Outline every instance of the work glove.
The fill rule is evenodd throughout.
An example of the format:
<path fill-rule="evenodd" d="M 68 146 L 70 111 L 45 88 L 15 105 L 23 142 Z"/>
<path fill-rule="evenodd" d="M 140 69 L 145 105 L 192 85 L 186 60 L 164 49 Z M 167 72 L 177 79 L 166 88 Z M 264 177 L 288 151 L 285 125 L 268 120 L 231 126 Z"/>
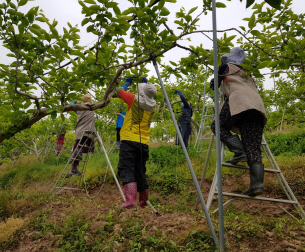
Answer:
<path fill-rule="evenodd" d="M 221 83 L 225 78 L 227 76 L 219 75 L 218 76 L 218 87 L 216 88 L 219 88 L 221 84 Z M 210 81 L 210 87 L 213 91 L 215 87 L 214 81 L 214 79 L 213 77 Z"/>
<path fill-rule="evenodd" d="M 128 83 L 132 84 L 132 77 L 128 77 L 126 80 L 126 82 L 130 82 Z"/>
<path fill-rule="evenodd" d="M 148 81 L 146 77 L 142 77 L 142 83 L 147 83 Z"/>
<path fill-rule="evenodd" d="M 213 77 L 210 81 L 210 87 L 213 91 L 214 89 L 214 79 Z"/>
<path fill-rule="evenodd" d="M 126 82 L 119 88 L 118 89 L 122 89 L 122 88 L 126 91 L 129 86 L 131 85 L 132 81 L 132 77 L 128 77 L 126 80 Z M 116 91 L 118 92 L 119 90 Z"/>
<path fill-rule="evenodd" d="M 175 89 L 172 89 L 176 92 L 177 92 L 177 93 L 180 97 L 182 94 L 179 90 Z"/>
<path fill-rule="evenodd" d="M 73 100 L 71 104 L 74 105 L 75 105 L 77 101 L 75 100 Z"/>

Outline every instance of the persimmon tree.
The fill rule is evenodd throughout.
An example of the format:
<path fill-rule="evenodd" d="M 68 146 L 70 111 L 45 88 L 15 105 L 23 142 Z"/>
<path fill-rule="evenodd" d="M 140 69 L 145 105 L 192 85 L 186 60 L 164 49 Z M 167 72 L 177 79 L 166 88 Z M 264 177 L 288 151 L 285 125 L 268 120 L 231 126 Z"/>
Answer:
<path fill-rule="evenodd" d="M 177 14 L 174 22 L 179 28 L 174 30 L 174 24 L 167 19 L 170 7 L 176 0 L 130 0 L 134 6 L 121 11 L 118 1 L 98 0 L 89 0 L 79 1 L 84 17 L 81 24 L 87 27 L 87 32 L 95 34 L 97 41 L 93 48 L 87 49 L 79 45 L 79 28 L 68 23 L 61 33 L 57 29 L 57 20 L 50 21 L 37 6 L 24 13 L 20 10 L 29 0 L 7 0 L 0 5 L 0 38 L 4 47 L 11 51 L 6 55 L 12 58 L 12 64 L 0 64 L 0 97 L 1 101 L 0 116 L 0 142 L 31 126 L 48 115 L 55 118 L 65 112 L 83 110 L 97 110 L 106 107 L 115 96 L 115 89 L 123 80 L 127 76 L 140 77 L 149 73 L 145 66 L 154 56 L 160 64 L 163 56 L 170 50 L 182 50 L 190 52 L 190 56 L 180 60 L 180 70 L 184 75 L 193 70 L 197 70 L 199 65 L 206 65 L 211 70 L 213 59 L 212 50 L 201 45 L 197 46 L 182 46 L 179 42 L 197 33 L 207 36 L 211 31 L 199 31 L 197 24 L 212 8 L 212 0 L 204 0 L 202 6 L 194 6 L 187 13 L 183 7 Z M 238 42 L 254 52 L 258 49 L 257 65 L 261 64 L 275 68 L 282 65 L 288 66 L 286 59 L 275 54 L 268 53 L 269 48 L 259 49 L 256 45 L 269 43 L 260 42 L 264 33 L 259 34 L 253 30 L 256 24 L 264 21 L 258 12 L 247 19 L 249 29 L 243 28 L 237 29 Z M 88 91 L 94 92 L 96 100 L 94 106 L 70 105 L 71 101 L 79 98 Z M 225 31 L 218 31 L 221 35 L 218 44 L 220 54 L 228 51 L 233 45 L 232 41 L 233 37 L 227 37 Z M 273 19 L 280 19 L 281 10 L 267 8 L 267 14 L 271 13 Z M 278 9 L 280 0 L 269 0 L 265 1 Z M 278 48 L 282 46 L 275 40 L 271 47 Z M 246 0 L 247 7 L 253 4 L 254 0 Z M 220 2 L 215 5 L 220 8 L 224 8 L 225 4 Z M 158 102 L 162 102 L 163 98 L 159 95 Z M 67 61 L 71 61 L 70 65 L 63 64 Z M 286 45 L 290 48 L 289 38 Z M 299 26 L 299 19 L 294 23 Z M 254 3 L 254 8 L 260 8 Z M 157 81 L 152 77 L 150 81 Z M 292 59 L 297 61 L 298 57 Z"/>

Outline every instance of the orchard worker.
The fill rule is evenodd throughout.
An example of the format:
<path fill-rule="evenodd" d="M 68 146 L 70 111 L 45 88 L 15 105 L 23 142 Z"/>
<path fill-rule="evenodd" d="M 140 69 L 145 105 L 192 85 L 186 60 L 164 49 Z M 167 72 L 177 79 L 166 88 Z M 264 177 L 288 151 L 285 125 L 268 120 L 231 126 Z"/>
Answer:
<path fill-rule="evenodd" d="M 117 114 L 116 129 L 117 133 L 116 137 L 117 141 L 117 147 L 116 145 L 115 149 L 120 149 L 120 134 L 121 128 L 123 124 L 125 115 L 126 115 L 126 111 L 125 113 L 122 108 L 121 110 L 120 108 L 120 112 L 118 113 Z"/>
<path fill-rule="evenodd" d="M 75 142 L 73 148 L 73 155 L 72 168 L 69 174 L 72 175 L 83 175 L 77 168 L 81 159 L 82 161 L 82 153 L 87 153 L 90 151 L 92 152 L 94 148 L 94 135 L 90 134 L 84 134 L 84 131 L 96 131 L 95 124 L 95 116 L 94 111 L 84 110 L 86 111 L 77 111 L 77 120 L 75 128 Z M 73 101 L 72 104 L 76 104 L 77 103 L 91 107 L 93 104 L 90 93 L 83 96 L 81 101 Z M 79 143 L 86 146 L 81 147 L 77 147 Z"/>
<path fill-rule="evenodd" d="M 137 203 L 137 192 L 139 192 L 139 205 L 142 209 L 147 205 L 146 201 L 148 200 L 148 186 L 146 176 L 146 162 L 149 156 L 150 126 L 156 106 L 156 102 L 154 98 L 157 92 L 156 87 L 151 83 L 147 83 L 147 79 L 144 76 L 141 83 L 137 85 L 137 95 L 127 92 L 126 89 L 132 84 L 132 79 L 130 76 L 121 87 L 117 88 L 117 92 L 120 97 L 128 106 L 128 110 L 126 114 L 120 135 L 121 139 L 118 169 L 118 173 L 123 183 L 126 201 L 121 207 L 124 208 L 133 208 Z"/>
<path fill-rule="evenodd" d="M 188 143 L 189 137 L 191 133 L 191 120 L 193 113 L 191 103 L 183 96 L 181 92 L 176 89 L 173 89 L 180 97 L 182 101 L 181 110 L 182 114 L 178 119 L 178 125 L 183 138 L 183 141 L 186 148 L 188 148 Z M 176 145 L 179 145 L 179 140 L 177 134 L 176 137 Z"/>
<path fill-rule="evenodd" d="M 65 123 L 62 128 L 58 134 L 57 136 L 56 145 L 56 150 L 57 156 L 59 156 L 63 148 L 63 146 L 65 142 L 66 127 Z"/>
<path fill-rule="evenodd" d="M 219 67 L 218 74 L 219 81 L 216 88 L 218 88 L 222 80 L 225 99 L 221 107 L 219 118 L 220 122 L 220 139 L 229 149 L 234 155 L 232 159 L 226 162 L 233 164 L 240 162 L 247 162 L 250 168 L 250 186 L 244 194 L 250 196 L 255 196 L 263 193 L 264 170 L 264 166 L 262 162 L 261 147 L 263 129 L 266 123 L 267 119 L 264 105 L 253 79 L 241 66 L 244 62 L 246 54 L 240 47 L 231 48 L 231 52 L 224 55 L 221 58 L 222 65 Z M 212 121 L 211 129 L 215 136 L 215 121 Z M 241 135 L 241 141 L 237 135 L 232 135 L 231 130 Z M 209 86 L 214 90 L 214 80 L 212 79 Z"/>

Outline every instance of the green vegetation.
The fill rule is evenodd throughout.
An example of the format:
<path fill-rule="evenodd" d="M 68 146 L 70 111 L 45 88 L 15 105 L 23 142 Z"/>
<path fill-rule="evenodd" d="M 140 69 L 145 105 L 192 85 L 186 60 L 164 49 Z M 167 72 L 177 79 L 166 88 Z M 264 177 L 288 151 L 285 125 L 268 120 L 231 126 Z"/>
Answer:
<path fill-rule="evenodd" d="M 103 184 L 103 189 L 97 199 L 89 200 L 84 193 L 51 195 L 50 191 L 55 180 L 65 165 L 67 157 L 63 156 L 58 159 L 51 155 L 46 156 L 44 162 L 27 156 L 21 157 L 11 169 L 7 169 L 8 165 L 1 165 L 0 218 L 7 231 L 0 242 L 0 250 L 14 249 L 24 242 L 25 234 L 32 243 L 39 241 L 39 248 L 43 249 L 49 246 L 55 251 L 178 251 L 216 251 L 211 235 L 202 210 L 194 211 L 196 195 L 193 183 L 181 147 L 173 145 L 164 145 L 156 148 L 151 148 L 147 170 L 150 189 L 150 201 L 162 216 L 156 217 L 149 208 L 124 211 L 118 206 L 122 202 L 109 168 L 106 174 L 107 163 L 103 153 L 94 153 L 89 161 L 86 176 L 86 185 L 93 192 Z M 305 245 L 300 237 L 305 233 L 305 221 L 292 218 L 274 205 L 266 208 L 261 203 L 253 203 L 251 210 L 240 201 L 231 201 L 225 208 L 224 214 L 226 243 L 228 251 L 239 251 L 243 248 L 250 250 L 259 241 L 268 239 L 280 244 L 285 241 L 299 248 Z M 291 139 L 295 139 L 296 145 L 302 137 L 302 129 L 279 133 L 266 134 L 267 142 L 277 142 L 278 155 L 276 159 L 293 191 L 297 195 L 305 195 L 304 179 L 301 175 L 305 172 L 304 158 L 295 147 L 288 157 L 285 147 Z M 200 178 L 206 154 L 190 148 L 189 153 L 196 175 Z M 234 188 L 246 188 L 247 184 L 237 179 L 241 176 L 248 177 L 247 172 L 224 169 L 224 180 L 235 178 L 239 181 Z M 265 183 L 266 191 L 284 197 L 275 180 L 267 179 Z M 207 182 L 211 182 L 215 167 L 215 154 L 213 150 L 208 172 Z M 109 157 L 115 172 L 118 161 L 118 152 L 110 151 Z M 212 221 L 217 232 L 218 215 L 211 214 Z M 262 249 L 269 246 L 265 243 L 256 246 Z M 298 218 L 297 212 L 290 207 L 290 212 Z M 218 207 L 215 201 L 212 205 L 212 210 Z M 283 251 L 279 248 L 269 251 Z M 204 149 L 208 146 L 207 140 Z M 301 204 L 305 203 L 299 198 Z"/>

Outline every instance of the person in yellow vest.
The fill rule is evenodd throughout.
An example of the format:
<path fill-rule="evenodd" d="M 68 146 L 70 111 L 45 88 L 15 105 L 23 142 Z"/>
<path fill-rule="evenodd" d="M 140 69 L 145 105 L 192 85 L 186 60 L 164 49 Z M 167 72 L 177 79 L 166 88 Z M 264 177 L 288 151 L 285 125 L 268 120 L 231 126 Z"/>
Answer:
<path fill-rule="evenodd" d="M 150 126 L 156 106 L 156 102 L 154 98 L 157 92 L 156 87 L 151 83 L 147 83 L 147 80 L 144 76 L 141 83 L 137 85 L 138 93 L 137 95 L 127 92 L 126 89 L 132 84 L 132 79 L 130 76 L 123 85 L 116 90 L 121 99 L 128 105 L 128 110 L 125 116 L 124 122 L 120 132 L 121 141 L 120 148 L 118 168 L 118 173 L 123 183 L 126 200 L 124 204 L 120 206 L 123 208 L 133 208 L 137 203 L 137 192 L 139 192 L 139 205 L 142 209 L 147 205 L 146 201 L 148 200 L 148 186 L 146 176 L 146 162 L 149 156 Z"/>

